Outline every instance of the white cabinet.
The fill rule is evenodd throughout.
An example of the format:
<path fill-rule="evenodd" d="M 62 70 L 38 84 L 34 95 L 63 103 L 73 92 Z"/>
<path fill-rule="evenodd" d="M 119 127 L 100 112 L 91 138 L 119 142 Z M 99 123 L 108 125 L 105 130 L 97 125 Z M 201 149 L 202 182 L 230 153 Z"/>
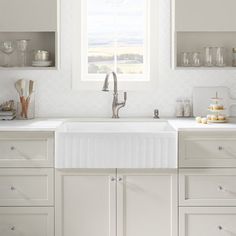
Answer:
<path fill-rule="evenodd" d="M 234 207 L 228 208 L 230 207 L 190 207 L 186 208 L 184 207 L 180 209 L 179 216 L 180 227 L 179 228 L 179 235 L 182 236 L 200 236 L 198 235 L 205 236 L 231 236 L 236 235 L 236 208 Z"/>
<path fill-rule="evenodd" d="M 54 236 L 54 171 L 53 167 L 54 153 L 54 132 L 15 132 L 0 132 L 0 217 L 0 236 Z"/>
<path fill-rule="evenodd" d="M 179 173 L 179 200 L 180 206 L 236 206 L 236 169 L 223 169 L 181 169 Z"/>
<path fill-rule="evenodd" d="M 219 0 L 175 0 L 175 17 L 176 31 L 190 31 L 188 32 L 197 31 L 236 31 L 235 13 L 236 5 L 236 0 L 223 0 L 225 1 Z"/>
<path fill-rule="evenodd" d="M 211 132 L 198 131 L 200 132 L 179 132 L 179 163 L 180 167 L 236 167 L 236 132 L 219 132 L 215 131 Z"/>
<path fill-rule="evenodd" d="M 117 178 L 117 236 L 141 236 L 145 235 L 150 236 L 155 236 L 159 235 L 166 236 L 176 236 L 177 226 L 177 175 L 168 171 L 154 171 L 142 170 L 138 171 L 122 170 L 118 169 Z"/>
<path fill-rule="evenodd" d="M 224 132 L 222 131 L 206 131 L 186 132 L 184 131 L 179 133 L 179 165 L 180 163 L 179 177 L 179 236 L 221 236 L 236 235 L 236 224 L 236 169 L 231 167 L 236 167 L 236 151 L 235 147 L 236 139 L 236 133 L 231 131 Z"/>
<path fill-rule="evenodd" d="M 208 69 L 214 70 L 218 69 L 223 70 L 235 69 L 232 65 L 232 50 L 235 46 L 236 32 L 236 23 L 235 18 L 236 0 L 172 0 L 172 68 L 176 68 L 197 70 Z M 225 47 L 225 57 L 224 61 L 225 67 L 218 67 L 215 65 L 211 67 L 204 67 L 204 47 L 210 47 L 208 46 L 217 47 Z M 192 55 L 189 59 L 190 63 L 187 67 L 182 65 L 181 56 L 183 52 L 199 52 L 201 59 L 200 66 L 195 68 L 192 64 Z"/>
<path fill-rule="evenodd" d="M 3 236 L 54 236 L 54 208 L 50 207 L 0 207 L 0 235 Z"/>
<path fill-rule="evenodd" d="M 0 206 L 52 206 L 54 202 L 54 172 L 52 168 L 23 168 L 25 169 L 19 168 L 10 169 L 8 168 L 0 168 Z"/>
<path fill-rule="evenodd" d="M 18 32 L 20 31 L 25 32 L 32 31 L 36 32 L 45 31 L 57 31 L 57 0 L 0 0 L 0 31 L 4 31 L 9 32 L 9 31 Z"/>
<path fill-rule="evenodd" d="M 57 169 L 56 174 L 56 236 L 70 236 L 74 235 L 79 236 L 92 236 L 96 235 L 109 236 L 115 236 L 116 204 L 116 193 L 115 170 L 93 171 L 78 171 L 72 172 L 58 171 Z"/>
<path fill-rule="evenodd" d="M 127 171 L 117 170 L 117 176 L 115 170 L 97 171 L 81 170 L 74 172 L 56 170 L 56 235 L 59 236 L 84 235 L 89 236 L 99 235 L 108 236 L 139 236 L 143 235 L 154 236 L 158 235 L 169 236 L 175 236 L 177 232 L 177 177 L 175 173 L 162 172 L 156 171 Z"/>
<path fill-rule="evenodd" d="M 54 163 L 54 134 L 51 132 L 0 132 L 0 166 L 3 167 L 53 167 Z"/>

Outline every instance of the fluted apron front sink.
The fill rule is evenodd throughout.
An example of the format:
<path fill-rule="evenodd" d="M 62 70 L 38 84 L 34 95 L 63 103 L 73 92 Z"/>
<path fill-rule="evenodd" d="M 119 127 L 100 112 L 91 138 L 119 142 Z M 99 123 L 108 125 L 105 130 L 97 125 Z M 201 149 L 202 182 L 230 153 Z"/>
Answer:
<path fill-rule="evenodd" d="M 177 168 L 177 133 L 171 128 L 167 122 L 65 122 L 56 133 L 56 157 L 55 164 L 56 168 Z"/>

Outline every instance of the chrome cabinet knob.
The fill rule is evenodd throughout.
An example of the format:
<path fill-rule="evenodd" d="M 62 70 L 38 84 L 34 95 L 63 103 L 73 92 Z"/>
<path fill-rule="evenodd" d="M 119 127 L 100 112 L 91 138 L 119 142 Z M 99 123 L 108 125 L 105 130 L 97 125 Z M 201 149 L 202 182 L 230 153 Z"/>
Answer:
<path fill-rule="evenodd" d="M 222 145 L 221 147 L 220 145 L 218 148 L 219 151 L 222 151 L 223 149 Z"/>
<path fill-rule="evenodd" d="M 17 189 L 13 186 L 12 185 L 10 189 L 13 191 Z"/>
<path fill-rule="evenodd" d="M 16 149 L 14 146 L 11 146 L 10 149 L 12 151 Z"/>
<path fill-rule="evenodd" d="M 111 177 L 110 179 L 112 182 L 116 181 L 116 178 L 115 177 Z"/>
<path fill-rule="evenodd" d="M 223 230 L 223 227 L 222 226 L 218 226 L 219 231 L 220 230 Z"/>
<path fill-rule="evenodd" d="M 221 186 L 218 186 L 218 190 L 221 191 L 225 189 Z"/>
<path fill-rule="evenodd" d="M 15 226 L 11 226 L 10 229 L 10 230 L 15 231 Z"/>
<path fill-rule="evenodd" d="M 118 181 L 120 182 L 124 179 L 122 177 L 118 177 L 117 180 Z"/>

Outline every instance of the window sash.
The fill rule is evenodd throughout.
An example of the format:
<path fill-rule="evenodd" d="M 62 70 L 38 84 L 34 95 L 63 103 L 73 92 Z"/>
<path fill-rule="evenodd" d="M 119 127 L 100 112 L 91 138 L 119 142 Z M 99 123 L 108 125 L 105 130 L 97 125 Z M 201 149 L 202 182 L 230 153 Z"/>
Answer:
<path fill-rule="evenodd" d="M 89 66 L 88 59 L 88 34 L 87 21 L 88 17 L 87 0 L 81 0 L 81 81 L 100 81 L 105 78 L 105 74 L 101 73 L 95 74 L 89 74 L 88 71 L 88 64 Z M 143 46 L 143 73 L 141 74 L 118 74 L 119 76 L 119 80 L 122 81 L 132 82 L 143 81 L 149 81 L 150 79 L 150 0 L 146 0 L 145 3 L 146 7 L 145 12 L 145 19 L 146 19 L 144 39 Z"/>

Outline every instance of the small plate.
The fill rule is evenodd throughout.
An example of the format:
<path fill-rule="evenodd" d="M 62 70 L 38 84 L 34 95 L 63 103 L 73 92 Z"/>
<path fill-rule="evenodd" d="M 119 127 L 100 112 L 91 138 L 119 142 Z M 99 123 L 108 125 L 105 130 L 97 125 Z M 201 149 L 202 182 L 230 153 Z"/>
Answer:
<path fill-rule="evenodd" d="M 211 123 L 228 123 L 228 122 L 227 118 L 226 120 L 209 120 L 206 122 Z"/>
<path fill-rule="evenodd" d="M 48 67 L 52 65 L 52 61 L 33 61 L 32 64 L 32 66 L 39 67 Z"/>

